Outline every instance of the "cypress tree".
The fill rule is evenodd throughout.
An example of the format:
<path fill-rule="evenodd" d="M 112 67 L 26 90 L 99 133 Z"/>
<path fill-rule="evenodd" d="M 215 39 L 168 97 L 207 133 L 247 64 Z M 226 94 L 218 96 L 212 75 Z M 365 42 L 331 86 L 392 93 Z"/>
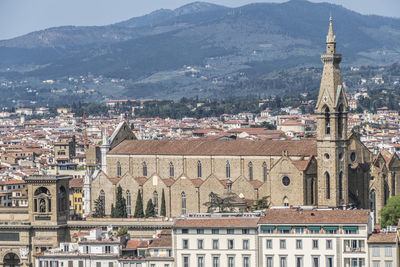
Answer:
<path fill-rule="evenodd" d="M 116 213 L 116 209 L 114 208 L 114 204 L 112 204 L 111 207 L 111 216 L 112 218 L 116 218 L 117 217 Z"/>
<path fill-rule="evenodd" d="M 153 199 L 149 199 L 147 203 L 146 212 L 145 216 L 146 218 L 153 217 L 154 217 L 155 213 L 154 206 L 152 200 Z"/>
<path fill-rule="evenodd" d="M 165 218 L 166 214 L 166 207 L 165 196 L 164 189 L 162 189 L 162 193 L 161 204 L 160 216 L 164 216 Z"/>
<path fill-rule="evenodd" d="M 114 217 L 119 218 L 126 218 L 127 216 L 126 205 L 126 201 L 124 197 L 122 195 L 122 187 L 120 186 L 117 187 L 116 198 L 116 204 L 114 210 Z"/>
<path fill-rule="evenodd" d="M 144 218 L 143 203 L 140 190 L 138 190 L 138 193 L 136 203 L 134 217 L 137 218 Z"/>
<path fill-rule="evenodd" d="M 103 218 L 105 215 L 105 208 L 102 201 L 100 195 L 94 202 L 95 207 L 94 208 L 93 217 L 96 218 Z"/>

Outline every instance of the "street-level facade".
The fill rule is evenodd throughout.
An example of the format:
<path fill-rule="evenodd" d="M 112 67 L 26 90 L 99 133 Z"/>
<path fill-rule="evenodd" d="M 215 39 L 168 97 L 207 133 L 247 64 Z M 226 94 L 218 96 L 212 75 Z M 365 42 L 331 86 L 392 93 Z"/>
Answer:
<path fill-rule="evenodd" d="M 299 267 L 311 266 L 316 267 L 322 266 L 331 267 L 341 266 L 362 267 L 368 266 L 367 247 L 367 243 L 368 235 L 372 233 L 373 227 L 372 217 L 369 211 L 365 210 L 308 210 L 286 209 L 272 209 L 266 211 L 265 216 L 261 217 L 258 223 L 259 227 L 259 241 L 261 254 L 259 258 L 259 266 L 268 267 L 286 267 L 290 266 Z"/>
<path fill-rule="evenodd" d="M 249 214 L 248 217 L 243 215 L 238 217 L 226 215 L 201 215 L 179 219 L 174 223 L 173 238 L 173 246 L 175 254 L 175 266 L 180 267 L 187 267 L 192 266 L 201 267 L 214 266 L 212 267 L 226 266 L 230 267 L 239 266 L 248 267 L 257 266 L 257 252 L 258 248 L 257 237 L 257 222 L 259 218 L 257 216 Z"/>

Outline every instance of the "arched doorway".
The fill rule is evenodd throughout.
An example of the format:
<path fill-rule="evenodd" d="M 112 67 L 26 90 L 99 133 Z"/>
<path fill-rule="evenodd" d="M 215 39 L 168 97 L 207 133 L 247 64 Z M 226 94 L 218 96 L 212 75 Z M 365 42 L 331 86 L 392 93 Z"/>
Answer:
<path fill-rule="evenodd" d="M 18 256 L 14 253 L 9 253 L 5 255 L 3 259 L 3 266 L 6 267 L 15 267 L 20 266 L 20 260 Z"/>

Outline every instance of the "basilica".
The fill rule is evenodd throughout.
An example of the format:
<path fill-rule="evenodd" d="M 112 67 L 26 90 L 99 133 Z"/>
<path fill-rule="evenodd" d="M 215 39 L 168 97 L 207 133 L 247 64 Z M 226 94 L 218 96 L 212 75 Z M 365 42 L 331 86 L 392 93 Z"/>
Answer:
<path fill-rule="evenodd" d="M 321 57 L 324 66 L 316 108 L 317 120 L 317 139 L 252 141 L 246 140 L 137 140 L 126 122 L 121 122 L 111 137 L 104 136 L 101 148 L 101 168 L 85 178 L 83 189 L 86 220 L 77 221 L 69 220 L 68 192 L 71 176 L 59 175 L 32 175 L 26 179 L 29 205 L 25 207 L 0 207 L 0 266 L 32 266 L 36 255 L 67 242 L 88 230 L 101 227 L 105 230 L 110 224 L 119 227 L 128 227 L 132 236 L 151 238 L 158 230 L 171 229 L 173 221 L 162 218 L 153 218 L 146 220 L 110 218 L 91 218 L 95 200 L 103 201 L 106 215 L 111 215 L 111 207 L 116 201 L 116 188 L 121 186 L 129 218 L 133 216 L 139 191 L 145 204 L 150 198 L 155 206 L 155 212 L 161 216 L 161 203 L 165 203 L 165 217 L 178 217 L 184 214 L 207 212 L 207 206 L 203 204 L 210 201 L 210 193 L 232 197 L 237 208 L 244 210 L 255 201 L 267 196 L 272 206 L 311 206 L 319 208 L 371 209 L 376 221 L 380 211 L 390 197 L 400 193 L 400 157 L 383 150 L 374 156 L 363 144 L 355 134 L 348 135 L 347 122 L 348 106 L 342 82 L 339 66 L 341 55 L 336 53 L 336 39 L 331 20 L 326 41 L 326 51 Z"/>
<path fill-rule="evenodd" d="M 193 212 L 207 212 L 207 207 L 203 204 L 208 201 L 211 192 L 223 196 L 233 196 L 238 204 L 248 204 L 265 196 L 269 197 L 271 206 L 313 206 L 321 208 L 353 208 L 372 209 L 376 219 L 389 197 L 399 193 L 400 189 L 399 177 L 400 161 L 397 155 L 384 151 L 374 156 L 354 134 L 349 135 L 347 124 L 348 105 L 344 90 L 339 66 L 342 56 L 336 52 L 336 39 L 331 19 L 326 40 L 326 50 L 321 59 L 324 65 L 316 108 L 317 120 L 317 139 L 252 141 L 244 140 L 136 140 L 126 123 L 122 122 L 111 137 L 103 139 L 102 152 L 102 169 L 85 182 L 86 208 L 88 214 L 96 199 L 100 199 L 104 202 L 106 215 L 111 214 L 111 206 L 115 201 L 116 187 L 121 186 L 127 203 L 128 217 L 133 215 L 138 192 L 142 195 L 144 204 L 151 198 L 155 206 L 155 210 L 159 213 L 162 195 L 165 195 L 166 216 L 174 217 Z"/>

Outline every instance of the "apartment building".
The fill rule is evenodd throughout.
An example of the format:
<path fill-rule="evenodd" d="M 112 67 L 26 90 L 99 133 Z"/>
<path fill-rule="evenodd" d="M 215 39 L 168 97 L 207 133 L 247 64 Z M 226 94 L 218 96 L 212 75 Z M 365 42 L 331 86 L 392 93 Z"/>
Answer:
<path fill-rule="evenodd" d="M 120 253 L 120 239 L 103 234 L 101 228 L 91 229 L 88 235 L 79 237 L 78 242 L 73 242 L 69 243 L 65 242 L 60 244 L 58 248 L 48 250 L 35 255 L 35 266 L 40 267 L 56 267 L 60 266 L 71 267 L 118 267 L 118 260 Z"/>
<path fill-rule="evenodd" d="M 261 213 L 245 214 L 190 214 L 176 219 L 173 228 L 173 247 L 176 267 L 256 267 L 390 267 L 397 267 L 399 259 L 398 239 L 396 233 L 380 233 L 374 232 L 373 214 L 368 210 L 315 209 L 311 207 L 274 207 Z"/>
<path fill-rule="evenodd" d="M 367 241 L 368 235 L 372 233 L 373 227 L 373 221 L 370 212 L 366 210 L 314 210 L 292 209 L 271 209 L 265 211 L 265 215 L 261 217 L 258 223 L 259 227 L 259 240 L 260 252 L 258 266 L 269 267 L 319 267 L 323 266 L 330 267 L 342 266 L 349 267 L 363 267 L 368 266 L 368 258 Z"/>
<path fill-rule="evenodd" d="M 399 250 L 398 237 L 396 231 L 392 232 L 386 231 L 384 232 L 374 233 L 369 236 L 368 241 L 369 267 L 394 267 L 398 266 L 399 262 Z"/>
<path fill-rule="evenodd" d="M 175 255 L 175 266 L 180 267 L 187 267 L 191 266 L 202 267 L 215 267 L 226 266 L 230 267 L 239 266 L 248 267 L 257 266 L 257 250 L 258 246 L 257 239 L 257 224 L 259 217 L 255 214 L 237 214 L 233 216 L 228 214 L 197 214 L 178 219 L 174 224 L 173 245 Z"/>

